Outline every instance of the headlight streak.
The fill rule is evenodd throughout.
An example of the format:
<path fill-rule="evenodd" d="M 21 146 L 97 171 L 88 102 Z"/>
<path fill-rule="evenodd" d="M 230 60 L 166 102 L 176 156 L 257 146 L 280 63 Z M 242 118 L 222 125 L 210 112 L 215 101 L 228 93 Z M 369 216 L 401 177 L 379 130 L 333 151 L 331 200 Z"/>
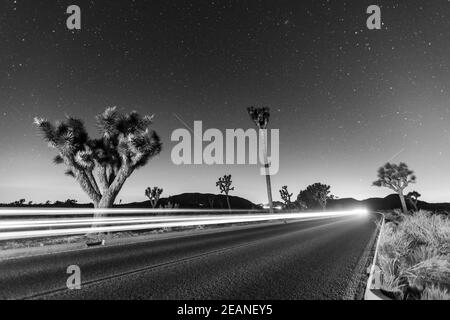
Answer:
<path fill-rule="evenodd" d="M 330 212 L 285 213 L 271 214 L 218 215 L 190 216 L 140 217 L 113 217 L 61 219 L 47 219 L 0 221 L 0 240 L 24 239 L 29 238 L 71 235 L 94 233 L 127 231 L 176 227 L 181 227 L 249 222 L 268 221 L 290 219 L 296 219 L 345 216 L 366 214 L 367 210 L 361 209 L 348 211 Z M 41 228 L 37 230 L 3 231 L 1 230 L 27 229 L 28 228 Z M 65 214 L 78 214 L 71 210 L 66 210 Z M 38 216 L 40 211 L 34 209 L 34 215 Z M 20 215 L 19 210 L 15 210 L 16 214 Z M 57 229 L 42 229 L 45 228 L 56 228 Z M 94 210 L 90 210 L 91 216 Z"/>
<path fill-rule="evenodd" d="M 63 215 L 82 215 L 105 214 L 111 215 L 118 214 L 146 214 L 175 213 L 197 213 L 201 212 L 208 213 L 229 213 L 229 209 L 213 209 L 215 210 L 207 209 L 127 209 L 116 208 L 112 209 L 22 209 L 0 209 L 0 217 L 5 216 L 34 216 L 38 214 L 42 216 Z M 261 212 L 261 210 L 232 210 L 232 212 L 240 212 L 244 213 L 253 212 Z"/>

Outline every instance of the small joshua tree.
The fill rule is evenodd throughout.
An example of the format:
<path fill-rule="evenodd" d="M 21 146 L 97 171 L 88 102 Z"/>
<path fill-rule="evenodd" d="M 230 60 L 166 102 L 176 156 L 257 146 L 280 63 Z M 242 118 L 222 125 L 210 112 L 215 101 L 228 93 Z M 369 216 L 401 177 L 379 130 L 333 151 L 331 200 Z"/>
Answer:
<path fill-rule="evenodd" d="M 100 138 L 94 139 L 90 138 L 82 121 L 72 117 L 67 117 L 63 122 L 57 122 L 55 126 L 44 118 L 35 118 L 34 122 L 49 145 L 59 153 L 54 159 L 55 164 L 64 164 L 67 168 L 66 174 L 75 178 L 83 190 L 93 202 L 95 208 L 108 208 L 112 207 L 116 198 L 126 181 L 134 171 L 147 164 L 148 160 L 160 153 L 161 147 L 160 139 L 156 133 L 148 129 L 152 122 L 152 116 L 142 116 L 135 111 L 125 114 L 118 112 L 115 107 L 108 108 L 101 114 L 96 117 L 98 127 L 101 134 Z"/>
<path fill-rule="evenodd" d="M 268 198 L 269 204 L 270 212 L 273 212 L 273 206 L 271 185 L 271 181 L 268 167 L 269 168 L 270 164 L 268 163 L 267 154 L 267 147 L 266 140 L 267 142 L 266 131 L 270 116 L 270 109 L 267 107 L 254 107 L 252 106 L 246 109 L 251 119 L 255 124 L 259 130 L 260 138 L 264 144 L 263 148 L 264 160 L 264 165 L 266 169 L 266 181 Z"/>
<path fill-rule="evenodd" d="M 288 192 L 288 187 L 286 186 L 281 186 L 283 187 L 279 190 L 280 194 L 281 197 L 284 203 L 285 208 L 289 208 L 291 205 L 291 198 L 293 194 Z"/>
<path fill-rule="evenodd" d="M 13 204 L 15 206 L 24 206 L 26 202 L 26 199 L 21 199 L 17 201 L 14 201 Z"/>
<path fill-rule="evenodd" d="M 220 190 L 220 192 L 225 194 L 226 195 L 226 199 L 229 210 L 231 210 L 231 207 L 229 199 L 229 192 L 234 190 L 234 187 L 231 187 L 232 182 L 231 177 L 231 175 L 225 175 L 222 177 L 220 177 L 216 183 L 216 186 L 218 186 Z"/>
<path fill-rule="evenodd" d="M 172 203 L 171 201 L 167 201 L 169 202 L 165 205 L 164 206 L 160 206 L 160 208 L 171 209 L 177 209 L 179 208 L 179 204 L 177 203 Z"/>
<path fill-rule="evenodd" d="M 413 206 L 414 210 L 414 211 L 418 211 L 418 198 L 422 195 L 416 191 L 412 191 L 407 194 L 406 197 L 412 206 Z"/>
<path fill-rule="evenodd" d="M 401 202 L 403 212 L 407 215 L 407 208 L 403 192 L 406 187 L 410 184 L 416 182 L 416 177 L 413 171 L 408 168 L 407 164 L 401 162 L 399 165 L 395 164 L 387 163 L 382 167 L 378 171 L 378 180 L 374 181 L 372 185 L 379 187 L 385 187 L 389 188 L 394 191 L 398 194 Z"/>
<path fill-rule="evenodd" d="M 163 189 L 162 188 L 154 187 L 153 188 L 149 187 L 145 190 L 145 195 L 148 197 L 153 208 L 155 208 L 158 202 L 163 191 Z"/>
<path fill-rule="evenodd" d="M 67 199 L 65 202 L 66 205 L 71 206 L 75 206 L 77 204 L 77 200 L 73 199 Z"/>

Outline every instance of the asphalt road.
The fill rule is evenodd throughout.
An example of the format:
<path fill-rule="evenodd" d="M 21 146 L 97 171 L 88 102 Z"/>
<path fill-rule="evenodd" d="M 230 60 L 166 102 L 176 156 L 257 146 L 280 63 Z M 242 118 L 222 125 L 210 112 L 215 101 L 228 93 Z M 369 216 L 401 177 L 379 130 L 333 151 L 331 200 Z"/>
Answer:
<path fill-rule="evenodd" d="M 82 250 L 15 259 L 0 262 L 0 299 L 30 298 L 47 299 L 338 299 L 349 298 L 354 292 L 367 261 L 376 230 L 376 216 L 368 215 L 314 220 L 254 226 L 232 230 L 202 233 L 184 237 L 121 245 L 91 248 Z M 78 265 L 81 270 L 82 285 L 80 290 L 67 290 L 66 282 L 69 276 L 66 272 L 69 265 Z"/>

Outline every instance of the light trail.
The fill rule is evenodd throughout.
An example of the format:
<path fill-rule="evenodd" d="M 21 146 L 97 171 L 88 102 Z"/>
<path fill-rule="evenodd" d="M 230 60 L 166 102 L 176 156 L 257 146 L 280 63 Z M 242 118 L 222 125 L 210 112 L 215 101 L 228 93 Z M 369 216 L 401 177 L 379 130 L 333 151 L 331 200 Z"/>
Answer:
<path fill-rule="evenodd" d="M 43 215 L 83 215 L 106 214 L 110 215 L 113 214 L 141 214 L 182 213 L 197 213 L 201 212 L 210 213 L 228 213 L 231 211 L 227 209 L 213 209 L 215 210 L 207 209 L 127 209 L 116 208 L 112 209 L 0 209 L 0 216 L 33 216 L 38 214 Z M 230 212 L 240 212 L 244 213 L 253 212 L 261 212 L 261 210 L 253 209 L 247 210 L 243 209 L 233 210 Z"/>
<path fill-rule="evenodd" d="M 185 227 L 192 226 L 236 223 L 279 220 L 312 218 L 357 215 L 367 214 L 367 210 L 363 209 L 355 209 L 357 210 L 330 212 L 286 213 L 272 214 L 262 214 L 201 216 L 157 217 L 144 218 L 140 217 L 111 218 L 71 219 L 54 219 L 25 221 L 18 221 L 20 220 L 0 222 L 0 229 L 23 229 L 37 227 L 68 227 L 59 229 L 29 230 L 0 232 L 0 240 L 24 239 L 29 238 L 58 236 L 82 234 L 95 233 L 127 231 L 174 227 Z M 82 226 L 90 225 L 90 227 L 69 228 L 75 225 Z M 35 215 L 40 212 L 34 210 Z"/>
<path fill-rule="evenodd" d="M 218 219 L 219 217 L 222 219 L 235 219 L 243 216 L 219 216 L 210 216 L 188 217 L 184 216 L 174 217 L 150 217 L 152 218 L 144 217 L 134 217 L 112 218 L 100 218 L 78 219 L 66 219 L 40 220 L 12 220 L 0 221 L 0 230 L 5 229 L 19 229 L 37 227 L 54 227 L 59 226 L 61 227 L 77 225 L 108 224 L 135 223 L 133 222 L 147 223 L 151 223 L 172 221 L 202 221 Z M 248 215 L 249 218 L 263 218 L 267 215 Z"/>

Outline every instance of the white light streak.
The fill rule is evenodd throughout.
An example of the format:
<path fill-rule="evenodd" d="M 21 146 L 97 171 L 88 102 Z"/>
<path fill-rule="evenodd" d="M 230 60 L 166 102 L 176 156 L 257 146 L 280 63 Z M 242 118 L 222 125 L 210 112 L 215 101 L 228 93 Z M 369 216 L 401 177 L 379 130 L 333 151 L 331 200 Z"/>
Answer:
<path fill-rule="evenodd" d="M 5 240 L 72 235 L 94 233 L 127 231 L 176 227 L 186 227 L 190 226 L 224 224 L 248 222 L 266 221 L 290 219 L 322 218 L 368 214 L 367 210 L 363 209 L 356 209 L 356 210 L 332 212 L 304 212 L 300 213 L 254 214 L 242 214 L 183 216 L 133 217 L 112 217 L 90 218 L 80 218 L 66 219 L 68 218 L 10 220 L 0 221 L 0 236 L 0 240 Z M 134 213 L 150 212 L 149 210 L 141 209 L 111 209 L 116 213 L 124 213 L 124 211 L 133 210 Z M 69 210 L 58 210 L 59 214 L 68 215 L 80 214 L 78 210 L 67 209 Z M 46 212 L 49 210 L 32 210 L 34 216 L 42 215 L 42 211 Z M 179 212 L 200 212 L 197 210 L 179 210 Z M 7 231 L 1 231 L 2 230 L 29 229 L 33 230 Z M 14 210 L 17 214 L 21 215 L 21 210 Z M 105 212 L 111 213 L 110 210 L 101 210 Z M 91 216 L 94 210 L 90 210 Z M 163 208 L 162 212 L 167 212 Z"/>
<path fill-rule="evenodd" d="M 229 209 L 217 209 L 213 210 L 207 209 L 129 209 L 116 208 L 112 209 L 0 209 L 0 216 L 23 216 L 46 215 L 82 215 L 105 214 L 111 215 L 112 214 L 142 214 L 181 213 L 197 213 L 201 212 L 208 213 L 229 213 Z M 232 212 L 240 212 L 244 213 L 253 212 L 259 212 L 262 210 L 232 210 Z"/>

